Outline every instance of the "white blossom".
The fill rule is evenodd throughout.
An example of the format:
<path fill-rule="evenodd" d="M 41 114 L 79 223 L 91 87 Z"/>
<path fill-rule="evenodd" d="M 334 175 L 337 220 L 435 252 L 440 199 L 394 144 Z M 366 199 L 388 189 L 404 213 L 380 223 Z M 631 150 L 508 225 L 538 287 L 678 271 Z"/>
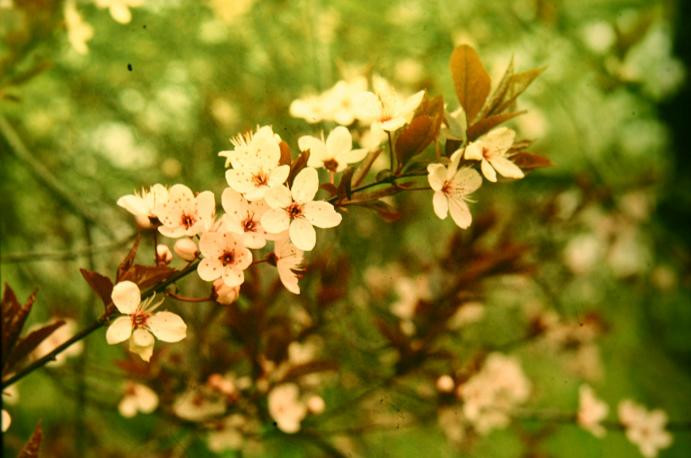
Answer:
<path fill-rule="evenodd" d="M 346 128 L 342 126 L 338 126 L 330 132 L 326 140 L 311 136 L 303 136 L 298 139 L 298 144 L 301 151 L 305 151 L 309 150 L 310 154 L 307 165 L 316 168 L 323 167 L 331 172 L 341 172 L 350 164 L 361 161 L 367 154 L 367 149 L 352 149 L 352 137 L 350 131 Z"/>
<path fill-rule="evenodd" d="M 516 133 L 511 129 L 504 127 L 499 127 L 491 131 L 468 145 L 465 150 L 465 158 L 469 160 L 476 160 L 481 161 L 481 170 L 486 179 L 492 182 L 497 182 L 496 173 L 508 178 L 520 179 L 524 177 L 523 171 L 510 160 L 505 155 L 513 145 Z"/>
<path fill-rule="evenodd" d="M 153 222 L 157 221 L 158 217 L 158 212 L 164 203 L 168 202 L 168 189 L 160 184 L 154 184 L 150 189 L 146 190 L 142 189 L 140 192 L 123 196 L 118 199 L 117 205 L 125 209 L 136 217 L 149 221 L 149 225 Z"/>
<path fill-rule="evenodd" d="M 153 412 L 157 408 L 159 401 L 158 396 L 153 390 L 146 386 L 135 382 L 127 382 L 125 386 L 124 395 L 118 405 L 118 410 L 121 415 L 128 418 L 135 416 L 139 412 L 146 414 Z"/>
<path fill-rule="evenodd" d="M 338 81 L 335 85 L 318 95 L 312 95 L 293 101 L 290 106 L 290 112 L 291 116 L 304 119 L 311 124 L 323 121 L 332 121 L 343 126 L 348 126 L 359 119 L 358 101 L 362 94 L 367 91 L 367 79 L 362 75 Z"/>
<path fill-rule="evenodd" d="M 11 424 L 11 417 L 8 411 L 2 409 L 1 418 L 1 429 L 3 433 L 7 431 L 9 428 Z"/>
<path fill-rule="evenodd" d="M 672 435 L 665 430 L 667 419 L 666 413 L 660 409 L 648 410 L 644 407 L 628 399 L 619 403 L 618 410 L 619 419 L 626 429 L 626 435 L 629 440 L 638 447 L 642 455 L 648 458 L 653 458 L 657 456 L 660 450 L 669 447 L 673 440 Z"/>
<path fill-rule="evenodd" d="M 116 284 L 112 290 L 111 298 L 118 311 L 124 315 L 113 320 L 106 333 L 106 341 L 111 345 L 119 343 L 129 339 L 129 347 L 130 351 L 139 355 L 143 360 L 148 362 L 152 355 L 155 341 L 154 337 L 165 342 L 178 342 L 186 337 L 186 325 L 181 317 L 171 312 L 164 311 L 154 312 L 161 304 L 162 300 L 154 303 L 154 296 L 142 302 L 140 288 L 132 281 L 124 281 Z"/>
<path fill-rule="evenodd" d="M 231 232 L 240 236 L 245 246 L 252 249 L 258 249 L 266 246 L 266 233 L 261 224 L 261 218 L 265 212 L 270 207 L 262 200 L 250 202 L 239 193 L 230 188 L 226 188 L 223 192 L 222 197 L 222 205 L 225 212 L 223 220 L 226 229 Z"/>
<path fill-rule="evenodd" d="M 306 167 L 297 174 L 290 189 L 283 185 L 273 189 L 266 196 L 266 200 L 271 208 L 263 216 L 261 222 L 267 232 L 277 234 L 288 231 L 291 242 L 299 249 L 303 251 L 309 251 L 313 249 L 316 243 L 316 234 L 313 226 L 324 228 L 331 228 L 340 224 L 342 217 L 334 208 L 332 204 L 325 201 L 313 201 L 319 186 L 319 181 L 317 172 L 314 168 Z"/>
<path fill-rule="evenodd" d="M 302 269 L 303 256 L 303 252 L 295 247 L 290 241 L 288 237 L 275 240 L 274 253 L 275 259 L 280 281 L 285 287 L 289 291 L 295 294 L 300 294 L 300 289 L 298 281 L 300 277 L 299 273 Z"/>
<path fill-rule="evenodd" d="M 438 163 L 429 164 L 427 168 L 428 172 L 428 181 L 434 193 L 433 198 L 433 207 L 436 215 L 441 219 L 445 219 L 449 212 L 454 221 L 459 227 L 464 229 L 469 227 L 472 221 L 472 216 L 467 203 L 468 195 L 477 190 L 482 184 L 482 178 L 476 170 L 468 167 L 458 168 L 462 153 L 459 149 L 451 157 L 451 161 L 448 167 Z"/>
<path fill-rule="evenodd" d="M 94 30 L 92 26 L 87 22 L 83 18 L 76 7 L 75 0 L 68 0 L 64 5 L 63 12 L 68 35 L 68 40 L 73 49 L 79 54 L 83 55 L 88 53 L 88 47 L 87 42 L 93 38 Z"/>
<path fill-rule="evenodd" d="M 578 424 L 586 430 L 590 432 L 595 436 L 599 438 L 603 437 L 607 431 L 601 424 L 608 414 L 609 409 L 606 403 L 597 398 L 591 387 L 587 385 L 582 385 L 579 390 L 579 406 L 577 416 Z"/>
<path fill-rule="evenodd" d="M 215 210 L 215 198 L 213 193 L 209 191 L 204 191 L 195 196 L 189 188 L 180 184 L 171 186 L 167 201 L 163 203 L 158 211 L 158 216 L 162 225 L 158 228 L 160 233 L 168 237 L 175 238 L 186 236 L 194 236 L 209 229 L 214 220 Z"/>
<path fill-rule="evenodd" d="M 298 385 L 292 383 L 288 383 L 277 386 L 271 390 L 268 396 L 268 405 L 269 413 L 276 422 L 279 429 L 286 433 L 296 433 L 300 428 L 300 424 L 307 412 L 307 408 L 304 402 L 300 398 Z"/>
<path fill-rule="evenodd" d="M 242 448 L 243 442 L 243 434 L 242 429 L 247 421 L 241 414 L 233 414 L 226 417 L 221 421 L 214 424 L 214 428 L 207 434 L 207 444 L 210 450 L 214 452 L 219 453 L 229 450 L 238 450 Z"/>
<path fill-rule="evenodd" d="M 117 23 L 126 24 L 131 23 L 132 15 L 129 8 L 141 6 L 143 4 L 143 0 L 95 0 L 96 6 L 100 8 L 108 8 L 111 16 Z"/>
<path fill-rule="evenodd" d="M 232 287 L 241 285 L 244 281 L 244 270 L 248 268 L 252 261 L 252 255 L 237 236 L 227 232 L 204 232 L 200 239 L 199 248 L 204 258 L 198 265 L 198 274 L 204 281 L 213 281 L 221 277 L 227 286 Z"/>
<path fill-rule="evenodd" d="M 374 92 L 366 92 L 358 94 L 355 103 L 358 111 L 356 117 L 362 120 L 367 124 L 378 127 L 385 131 L 390 132 L 398 130 L 411 120 L 415 111 L 424 97 L 424 90 L 407 97 L 401 95 L 382 77 L 374 74 L 372 82 Z"/>
<path fill-rule="evenodd" d="M 239 296 L 240 286 L 236 286 L 232 287 L 227 285 L 222 278 L 217 278 L 213 283 L 214 291 L 216 295 L 216 301 L 221 304 L 226 305 L 231 304 L 236 301 Z"/>

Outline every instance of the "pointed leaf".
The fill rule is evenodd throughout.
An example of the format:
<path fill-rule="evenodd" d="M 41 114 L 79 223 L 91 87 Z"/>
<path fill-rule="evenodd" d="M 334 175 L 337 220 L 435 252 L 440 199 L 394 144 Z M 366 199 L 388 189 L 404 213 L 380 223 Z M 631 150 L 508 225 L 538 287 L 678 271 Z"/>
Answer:
<path fill-rule="evenodd" d="M 33 433 L 29 439 L 25 444 L 18 454 L 18 458 L 39 458 L 39 451 L 42 438 L 42 431 L 40 423 L 37 423 Z"/>
<path fill-rule="evenodd" d="M 523 170 L 531 170 L 533 169 L 551 167 L 553 163 L 546 157 L 531 153 L 527 152 L 520 152 L 510 157 L 511 161 L 515 163 L 519 167 Z"/>
<path fill-rule="evenodd" d="M 65 324 L 64 320 L 59 320 L 51 324 L 42 327 L 30 333 L 26 336 L 18 340 L 17 343 L 7 361 L 6 367 L 2 368 L 4 372 L 11 372 L 17 364 L 29 356 L 31 352 L 37 348 L 39 344 L 49 337 L 55 330 Z"/>
<path fill-rule="evenodd" d="M 142 290 L 147 289 L 167 279 L 177 272 L 177 270 L 164 265 L 158 266 L 148 266 L 139 264 L 135 264 L 128 270 L 120 280 L 121 281 L 129 280 L 137 284 Z"/>
<path fill-rule="evenodd" d="M 310 155 L 310 151 L 304 151 L 293 161 L 287 181 L 288 185 L 292 188 L 292 184 L 295 177 L 300 171 L 306 167 Z"/>
<path fill-rule="evenodd" d="M 496 108 L 487 113 L 490 115 L 500 113 L 511 108 L 519 95 L 524 92 L 537 77 L 545 71 L 546 67 L 541 67 L 512 75 L 506 92 L 501 102 L 497 104 Z"/>
<path fill-rule="evenodd" d="M 126 272 L 131 268 L 134 263 L 137 251 L 139 247 L 141 240 L 141 235 L 142 234 L 138 233 L 132 246 L 126 257 L 122 261 L 118 267 L 116 278 L 117 282 L 123 281 L 123 278 Z"/>
<path fill-rule="evenodd" d="M 345 195 L 349 200 L 352 196 L 352 178 L 355 171 L 355 168 L 351 166 L 344 170 L 343 174 L 339 183 L 338 190 L 338 195 L 342 196 Z"/>
<path fill-rule="evenodd" d="M 97 294 L 105 305 L 109 304 L 111 301 L 110 297 L 113 287 L 112 281 L 108 278 L 96 272 L 80 269 L 82 275 L 86 281 Z"/>
<path fill-rule="evenodd" d="M 480 119 L 495 112 L 494 111 L 504 98 L 509 88 L 510 81 L 514 74 L 513 65 L 513 55 L 499 83 L 488 100 L 480 115 Z"/>
<path fill-rule="evenodd" d="M 406 165 L 409 160 L 414 156 L 422 152 L 435 138 L 435 123 L 432 117 L 426 115 L 422 115 L 415 118 L 402 130 L 395 143 L 395 151 L 398 162 L 399 169 Z"/>
<path fill-rule="evenodd" d="M 281 154 L 279 162 L 280 165 L 290 165 L 292 160 L 292 155 L 290 147 L 285 141 L 281 141 L 279 145 Z"/>
<path fill-rule="evenodd" d="M 27 299 L 25 305 L 20 305 L 13 290 L 5 283 L 5 290 L 3 295 L 2 308 L 2 367 L 5 367 L 14 349 L 27 317 L 31 309 L 36 297 L 36 292 L 33 292 Z"/>
<path fill-rule="evenodd" d="M 467 45 L 462 45 L 455 48 L 450 59 L 450 66 L 456 92 L 459 102 L 464 109 L 469 122 L 473 121 L 476 115 L 480 112 L 491 89 L 491 80 L 476 51 L 471 47 Z"/>

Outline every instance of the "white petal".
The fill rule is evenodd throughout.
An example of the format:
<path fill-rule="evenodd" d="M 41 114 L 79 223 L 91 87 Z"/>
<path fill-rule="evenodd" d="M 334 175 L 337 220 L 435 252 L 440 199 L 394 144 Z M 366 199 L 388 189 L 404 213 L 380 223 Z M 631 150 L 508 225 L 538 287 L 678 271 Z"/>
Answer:
<path fill-rule="evenodd" d="M 457 199 L 449 199 L 449 211 L 453 220 L 460 228 L 465 229 L 469 227 L 472 221 L 472 217 L 468 206 L 463 200 Z"/>
<path fill-rule="evenodd" d="M 367 154 L 369 150 L 362 148 L 360 149 L 355 149 L 347 152 L 341 155 L 341 159 L 344 163 L 349 164 L 355 163 L 361 161 Z M 345 164 L 343 164 L 343 168 L 345 168 Z"/>
<path fill-rule="evenodd" d="M 268 182 L 269 187 L 275 187 L 280 185 L 284 183 L 288 177 L 290 170 L 290 166 L 286 165 L 282 165 L 273 169 L 270 174 Z"/>
<path fill-rule="evenodd" d="M 268 210 L 261 218 L 261 225 L 267 232 L 276 234 L 287 230 L 290 224 L 290 219 L 286 211 L 280 208 Z"/>
<path fill-rule="evenodd" d="M 240 193 L 229 187 L 224 189 L 222 196 L 222 206 L 227 218 L 238 220 L 245 214 L 248 206 L 247 202 Z"/>
<path fill-rule="evenodd" d="M 134 195 L 126 195 L 119 198 L 116 204 L 134 215 L 148 215 L 149 210 L 143 199 Z"/>
<path fill-rule="evenodd" d="M 141 301 L 141 295 L 139 287 L 134 283 L 130 281 L 125 281 L 117 283 L 114 287 L 111 294 L 111 298 L 114 304 L 121 313 L 126 314 L 132 314 L 138 307 Z"/>
<path fill-rule="evenodd" d="M 150 346 L 142 347 L 137 346 L 131 338 L 130 340 L 129 351 L 136 354 L 143 360 L 149 362 L 153 354 L 154 343 L 153 342 Z"/>
<path fill-rule="evenodd" d="M 202 280 L 207 281 L 212 281 L 220 277 L 222 273 L 222 265 L 220 261 L 216 258 L 205 258 L 199 263 L 197 268 L 198 274 Z"/>
<path fill-rule="evenodd" d="M 329 154 L 334 157 L 344 155 L 352 149 L 352 137 L 350 131 L 345 127 L 339 126 L 334 129 L 331 132 L 328 136 L 326 142 L 326 148 Z"/>
<path fill-rule="evenodd" d="M 316 243 L 316 233 L 311 223 L 306 219 L 301 217 L 295 219 L 290 223 L 289 232 L 290 238 L 293 244 L 299 249 L 305 251 L 309 251 L 313 249 Z"/>
<path fill-rule="evenodd" d="M 177 342 L 183 340 L 186 336 L 186 332 L 187 326 L 181 317 L 171 312 L 164 311 L 153 314 L 147 321 L 147 326 L 157 339 L 166 342 Z"/>
<path fill-rule="evenodd" d="M 298 173 L 293 182 L 291 189 L 291 193 L 294 201 L 301 203 L 312 201 L 319 187 L 319 180 L 317 170 L 310 167 L 306 167 Z"/>
<path fill-rule="evenodd" d="M 323 156 L 326 150 L 326 147 L 323 141 L 317 138 L 312 136 L 307 135 L 299 138 L 298 141 L 298 145 L 301 152 L 308 151 L 310 152 L 310 156 L 309 160 L 317 159 Z"/>
<path fill-rule="evenodd" d="M 289 189 L 285 186 L 277 186 L 267 191 L 264 198 L 269 207 L 274 208 L 284 208 L 288 206 L 292 201 L 291 193 Z"/>
<path fill-rule="evenodd" d="M 240 286 L 244 281 L 244 274 L 242 270 L 226 268 L 223 272 L 222 278 L 224 283 L 228 286 L 232 288 L 233 287 Z"/>
<path fill-rule="evenodd" d="M 252 262 L 252 254 L 250 250 L 246 248 L 242 247 L 238 247 L 235 251 L 237 258 L 235 265 L 237 269 L 244 270 L 250 266 Z"/>
<path fill-rule="evenodd" d="M 470 167 L 463 167 L 457 172 L 452 181 L 453 186 L 458 194 L 463 197 L 468 195 L 477 190 L 482 185 L 482 179 L 479 173 L 474 169 Z"/>
<path fill-rule="evenodd" d="M 481 163 L 481 169 L 486 179 L 492 182 L 496 182 L 497 180 L 495 171 L 487 160 L 483 159 Z"/>
<path fill-rule="evenodd" d="M 131 340 L 134 345 L 138 347 L 146 347 L 153 346 L 155 341 L 154 336 L 147 330 L 143 328 L 136 328 L 132 334 Z"/>
<path fill-rule="evenodd" d="M 222 232 L 206 232 L 201 235 L 199 244 L 199 248 L 203 256 L 207 257 L 216 258 L 220 256 L 224 250 L 225 246 L 225 240 Z"/>
<path fill-rule="evenodd" d="M 158 231 L 163 235 L 170 238 L 178 238 L 187 235 L 187 232 L 185 228 L 181 226 L 172 227 L 166 226 L 159 226 Z"/>
<path fill-rule="evenodd" d="M 428 174 L 428 181 L 431 188 L 435 191 L 440 191 L 442 188 L 446 179 L 446 175 L 447 171 L 446 167 L 442 164 L 438 163 L 434 163 L 427 166 Z"/>
<path fill-rule="evenodd" d="M 440 191 L 436 191 L 433 196 L 433 206 L 435 214 L 441 219 L 446 219 L 448 212 L 448 198 Z"/>
<path fill-rule="evenodd" d="M 138 405 L 140 411 L 144 413 L 150 413 L 154 411 L 158 405 L 159 400 L 157 395 L 154 391 L 147 387 L 143 385 L 137 385 L 137 397 L 136 397 Z"/>
<path fill-rule="evenodd" d="M 489 161 L 496 171 L 501 175 L 505 177 L 510 178 L 519 179 L 524 177 L 524 174 L 521 169 L 508 159 L 504 157 L 494 157 Z"/>
<path fill-rule="evenodd" d="M 322 228 L 331 228 L 339 225 L 342 219 L 342 215 L 335 210 L 332 204 L 324 201 L 313 201 L 305 204 L 303 211 L 305 218 L 313 225 Z"/>
<path fill-rule="evenodd" d="M 225 174 L 226 180 L 229 186 L 236 191 L 241 193 L 245 193 L 251 189 L 252 187 L 249 181 L 247 173 L 243 170 L 239 169 L 228 169 Z"/>
<path fill-rule="evenodd" d="M 353 107 L 356 118 L 365 124 L 369 124 L 373 121 L 381 116 L 382 108 L 378 97 L 373 93 L 368 91 L 356 94 L 353 98 Z"/>
<path fill-rule="evenodd" d="M 279 278 L 281 282 L 287 290 L 295 294 L 300 294 L 300 290 L 297 275 L 291 270 L 297 266 L 297 264 L 291 261 L 280 261 L 280 259 L 277 263 L 277 267 Z"/>
<path fill-rule="evenodd" d="M 118 405 L 118 410 L 121 415 L 126 418 L 130 418 L 135 416 L 137 412 L 137 402 L 134 396 L 125 396 Z"/>
<path fill-rule="evenodd" d="M 106 340 L 108 344 L 113 345 L 127 340 L 132 335 L 132 322 L 130 316 L 121 316 L 113 321 L 108 328 L 106 332 Z"/>
<path fill-rule="evenodd" d="M 482 141 L 476 141 L 470 143 L 465 149 L 464 157 L 468 160 L 482 160 L 483 158 L 482 149 L 483 151 L 483 145 Z"/>
<path fill-rule="evenodd" d="M 512 129 L 505 127 L 501 127 L 494 129 L 481 138 L 490 147 L 493 156 L 496 155 L 500 155 L 507 151 L 513 144 L 516 133 Z"/>

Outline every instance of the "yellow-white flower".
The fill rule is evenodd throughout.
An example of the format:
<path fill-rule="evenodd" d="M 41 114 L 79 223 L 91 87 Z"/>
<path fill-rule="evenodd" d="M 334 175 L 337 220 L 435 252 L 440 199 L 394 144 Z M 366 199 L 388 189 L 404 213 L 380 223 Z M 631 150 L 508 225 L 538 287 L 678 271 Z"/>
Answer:
<path fill-rule="evenodd" d="M 579 407 L 577 415 L 577 420 L 580 426 L 599 438 L 603 437 L 606 432 L 605 428 L 600 423 L 606 418 L 609 409 L 606 403 L 597 398 L 591 387 L 587 385 L 582 385 L 579 390 Z"/>
<path fill-rule="evenodd" d="M 96 0 L 95 2 L 97 7 L 102 8 L 108 8 L 111 16 L 115 21 L 122 24 L 126 24 L 130 22 L 132 18 L 132 15 L 129 9 L 131 7 L 137 7 L 143 5 L 143 0 Z"/>
<path fill-rule="evenodd" d="M 209 229 L 213 222 L 215 211 L 215 198 L 213 193 L 209 191 L 204 191 L 195 196 L 189 188 L 179 183 L 171 187 L 167 199 L 157 210 L 158 217 L 162 225 L 159 228 L 159 232 L 167 237 L 176 238 L 186 236 L 193 236 Z"/>
<path fill-rule="evenodd" d="M 412 116 L 424 97 L 424 89 L 408 97 L 402 96 L 382 77 L 374 75 L 372 79 L 373 92 L 363 92 L 357 95 L 355 102 L 357 108 L 356 117 L 367 124 L 371 123 L 373 127 L 378 127 L 387 132 L 392 132 L 400 128 L 411 120 Z"/>
<path fill-rule="evenodd" d="M 507 158 L 506 154 L 513 144 L 515 137 L 515 131 L 505 127 L 499 127 L 491 131 L 468 145 L 465 150 L 465 158 L 469 160 L 476 160 L 481 161 L 481 169 L 483 174 L 489 181 L 496 182 L 497 180 L 496 173 L 508 178 L 520 179 L 524 177 L 522 170 Z"/>
<path fill-rule="evenodd" d="M 118 199 L 117 205 L 131 213 L 136 217 L 146 218 L 152 220 L 157 219 L 157 212 L 164 203 L 168 202 L 168 189 L 160 184 L 155 184 L 149 189 L 137 193 L 125 195 Z"/>
<path fill-rule="evenodd" d="M 223 219 L 225 228 L 229 231 L 240 236 L 245 246 L 252 249 L 258 249 L 266 246 L 266 233 L 261 224 L 261 218 L 264 213 L 269 207 L 263 200 L 258 200 L 251 203 L 239 193 L 230 188 L 226 188 L 223 192 L 222 197 L 222 205 L 225 212 Z"/>
<path fill-rule="evenodd" d="M 237 236 L 227 232 L 204 232 L 201 237 L 199 247 L 204 258 L 198 265 L 198 274 L 204 281 L 213 281 L 221 277 L 227 286 L 232 287 L 241 285 L 244 281 L 244 270 L 248 268 L 252 261 L 252 255 Z"/>
<path fill-rule="evenodd" d="M 338 126 L 330 132 L 326 140 L 321 139 L 311 136 L 303 136 L 298 139 L 298 144 L 301 151 L 310 151 L 310 155 L 308 161 L 308 166 L 316 168 L 323 167 L 331 172 L 341 172 L 350 164 L 361 161 L 367 153 L 367 149 L 352 149 L 352 137 L 350 131 L 346 128 L 342 126 Z"/>
<path fill-rule="evenodd" d="M 301 265 L 303 260 L 303 252 L 294 246 L 287 237 L 275 241 L 274 254 L 280 281 L 285 286 L 287 290 L 295 294 L 300 294 L 300 290 L 298 282 L 299 278 L 297 273 L 302 269 Z"/>
<path fill-rule="evenodd" d="M 233 168 L 226 171 L 226 179 L 229 186 L 236 191 L 242 194 L 249 202 L 262 199 L 268 190 L 284 183 L 288 176 L 290 169 L 289 165 L 279 165 L 281 155 L 280 146 L 280 137 L 272 131 L 270 126 L 259 127 L 256 132 L 239 136 L 231 140 L 235 150 L 223 151 L 218 154 L 227 158 L 226 165 L 231 164 Z"/>
<path fill-rule="evenodd" d="M 8 411 L 2 409 L 1 414 L 1 420 L 0 427 L 1 425 L 1 430 L 4 434 L 9 428 L 11 424 L 11 417 Z"/>
<path fill-rule="evenodd" d="M 75 0 L 69 0 L 65 3 L 63 12 L 68 35 L 68 40 L 70 44 L 77 53 L 83 55 L 88 53 L 88 47 L 87 42 L 93 38 L 94 30 L 92 26 L 87 22 L 83 18 L 76 8 Z"/>
<path fill-rule="evenodd" d="M 307 415 L 307 408 L 304 402 L 300 398 L 298 385 L 292 383 L 288 383 L 277 386 L 271 390 L 268 396 L 268 406 L 270 415 L 276 422 L 279 429 L 287 434 L 299 432 L 301 420 Z"/>
<path fill-rule="evenodd" d="M 297 248 L 303 251 L 309 251 L 313 249 L 316 243 L 316 233 L 313 226 L 324 228 L 331 228 L 340 224 L 342 217 L 334 208 L 332 204 L 325 201 L 313 201 L 319 186 L 318 172 L 313 168 L 307 167 L 298 173 L 293 182 L 291 189 L 282 185 L 271 190 L 266 196 L 266 201 L 271 208 L 263 216 L 261 222 L 266 231 L 273 234 L 278 234 L 287 230 L 291 241 Z"/>
<path fill-rule="evenodd" d="M 157 395 L 153 390 L 146 386 L 135 382 L 128 382 L 125 386 L 124 395 L 118 405 L 118 410 L 121 415 L 128 418 L 133 417 L 139 412 L 146 414 L 153 412 L 158 405 L 159 399 Z"/>
<path fill-rule="evenodd" d="M 658 454 L 659 450 L 669 447 L 673 440 L 672 435 L 664 429 L 668 420 L 665 412 L 659 409 L 649 411 L 644 407 L 630 400 L 623 400 L 618 407 L 618 413 L 619 419 L 626 429 L 626 436 L 633 444 L 637 445 L 642 455 L 648 458 L 655 458 Z"/>
<path fill-rule="evenodd" d="M 433 207 L 436 215 L 441 219 L 445 219 L 449 213 L 456 224 L 463 229 L 469 227 L 472 221 L 472 216 L 466 202 L 467 196 L 479 188 L 483 180 L 477 171 L 469 167 L 458 168 L 462 153 L 460 149 L 452 155 L 450 164 L 446 167 L 442 164 L 436 163 L 428 165 L 428 181 L 434 193 L 433 200 Z"/>
<path fill-rule="evenodd" d="M 132 281 L 124 281 L 116 284 L 112 290 L 111 298 L 118 311 L 124 315 L 115 319 L 110 325 L 106 333 L 106 341 L 111 345 L 119 343 L 129 339 L 129 347 L 130 351 L 139 355 L 143 360 L 148 362 L 152 355 L 155 341 L 154 337 L 165 342 L 178 342 L 186 337 L 186 325 L 181 317 L 171 312 L 164 311 L 160 312 L 153 312 L 161 305 L 162 299 L 154 304 L 154 296 L 142 302 L 140 288 Z"/>

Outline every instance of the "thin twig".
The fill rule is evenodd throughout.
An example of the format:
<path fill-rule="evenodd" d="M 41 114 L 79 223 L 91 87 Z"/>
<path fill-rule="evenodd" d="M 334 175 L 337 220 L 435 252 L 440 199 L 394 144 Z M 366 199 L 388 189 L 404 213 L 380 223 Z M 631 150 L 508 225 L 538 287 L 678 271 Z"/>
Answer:
<path fill-rule="evenodd" d="M 70 251 L 63 251 L 55 250 L 8 254 L 0 257 L 0 264 L 22 263 L 29 262 L 52 261 L 75 259 L 85 255 L 95 254 L 100 252 L 114 250 L 125 245 L 135 237 L 136 233 L 127 236 L 126 238 L 105 244 L 97 245 L 91 245 L 74 249 Z"/>

